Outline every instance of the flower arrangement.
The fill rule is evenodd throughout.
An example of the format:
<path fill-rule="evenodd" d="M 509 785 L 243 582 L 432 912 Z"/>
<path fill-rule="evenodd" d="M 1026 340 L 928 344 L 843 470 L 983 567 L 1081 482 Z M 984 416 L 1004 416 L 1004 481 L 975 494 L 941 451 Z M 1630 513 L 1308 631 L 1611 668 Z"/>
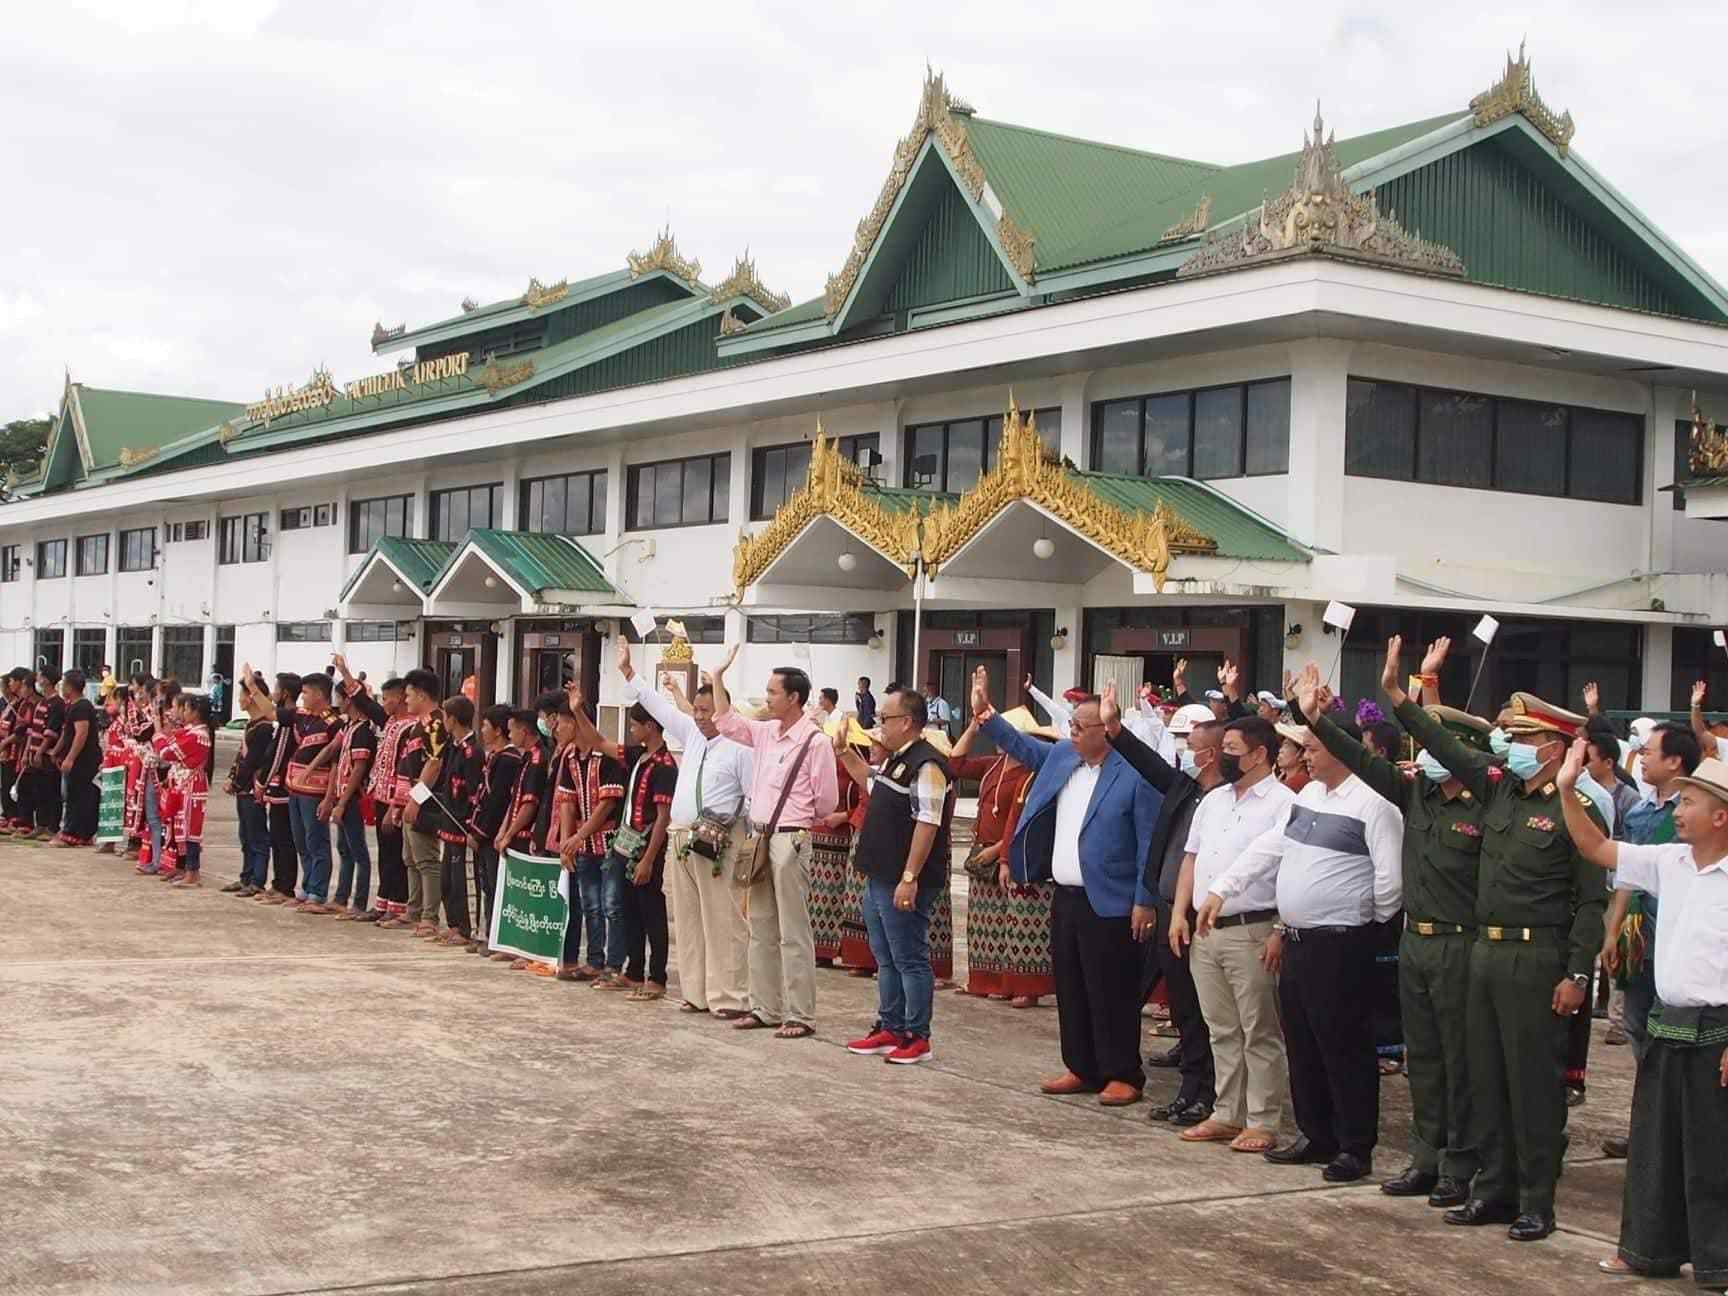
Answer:
<path fill-rule="evenodd" d="M 1366 730 L 1385 721 L 1387 717 L 1377 703 L 1371 699 L 1363 698 L 1358 704 L 1354 713 L 1354 720 L 1359 729 Z"/>

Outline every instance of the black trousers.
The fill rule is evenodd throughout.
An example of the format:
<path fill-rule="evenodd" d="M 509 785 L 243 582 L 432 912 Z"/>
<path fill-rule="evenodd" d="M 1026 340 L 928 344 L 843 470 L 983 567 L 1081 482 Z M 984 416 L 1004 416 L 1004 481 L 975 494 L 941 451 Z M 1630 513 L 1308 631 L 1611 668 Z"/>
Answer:
<path fill-rule="evenodd" d="M 59 833 L 63 813 L 61 776 L 57 767 L 48 770 L 34 769 L 25 775 L 26 795 L 33 812 L 35 828 L 52 833 Z"/>
<path fill-rule="evenodd" d="M 67 836 L 82 841 L 92 841 L 96 834 L 100 811 L 100 790 L 93 780 L 93 772 L 77 771 L 65 778 L 65 804 L 63 833 Z"/>
<path fill-rule="evenodd" d="M 1588 994 L 1584 1007 L 1569 1019 L 1565 1078 L 1567 1087 L 1585 1091 L 1592 1032 L 1593 1017 L 1590 1000 L 1594 997 Z"/>
<path fill-rule="evenodd" d="M 465 937 L 471 937 L 471 926 L 466 879 L 467 875 L 467 845 L 442 841 L 441 885 L 446 925 Z"/>
<path fill-rule="evenodd" d="M 1728 1155 L 1723 1151 L 1722 1134 L 1728 1127 L 1728 1089 L 1721 1086 L 1721 1045 L 1688 1048 L 1653 1038 L 1640 1059 L 1634 1094 L 1618 1253 L 1629 1265 L 1652 1276 L 1671 1276 L 1689 1259 L 1697 1285 L 1728 1287 Z"/>
<path fill-rule="evenodd" d="M 1140 999 L 1144 1003 L 1160 982 L 1164 984 L 1172 1022 L 1179 1034 L 1178 1051 L 1180 1082 L 1178 1101 L 1185 1103 L 1199 1102 L 1209 1107 L 1215 1102 L 1215 1071 L 1210 1045 L 1210 1034 L 1203 1016 L 1188 959 L 1188 946 L 1180 957 L 1171 951 L 1168 938 L 1174 907 L 1161 901 L 1157 908 L 1156 927 L 1146 949 L 1145 973 Z"/>
<path fill-rule="evenodd" d="M 290 896 L 295 893 L 298 874 L 298 858 L 295 846 L 288 804 L 267 803 L 268 819 L 274 875 L 272 886 L 279 893 Z"/>
<path fill-rule="evenodd" d="M 1377 1055 L 1396 1059 L 1404 1055 L 1405 1044 L 1400 995 L 1400 942 L 1404 924 L 1401 912 L 1387 922 L 1370 924 L 1375 951 L 1373 1023 L 1374 1039 Z"/>
<path fill-rule="evenodd" d="M 664 854 L 662 849 L 662 859 L 655 864 L 650 880 L 638 886 L 633 880 L 636 864 L 625 865 L 621 911 L 625 935 L 626 963 L 623 976 L 632 980 L 648 980 L 664 987 L 667 981 L 669 936 L 668 909 L 663 886 Z M 570 925 L 573 930 L 577 925 L 573 920 Z"/>
<path fill-rule="evenodd" d="M 474 852 L 473 860 L 475 881 L 478 894 L 478 907 L 481 923 L 480 940 L 489 940 L 492 923 L 493 894 L 495 890 L 499 860 L 495 849 L 489 841 L 481 844 Z"/>
<path fill-rule="evenodd" d="M 1100 917 L 1093 909 L 1083 887 L 1056 885 L 1052 911 L 1052 952 L 1062 1056 L 1066 1069 L 1096 1088 L 1117 1080 L 1140 1090 L 1146 1084 L 1140 1050 L 1140 1017 L 1143 952 L 1132 936 L 1130 917 Z"/>
<path fill-rule="evenodd" d="M 377 827 L 378 900 L 401 905 L 406 903 L 408 892 L 407 873 L 403 855 L 404 845 L 401 827 L 392 827 L 380 822 Z M 380 815 L 386 812 L 380 807 Z"/>
<path fill-rule="evenodd" d="M 18 804 L 12 795 L 12 788 L 17 779 L 18 771 L 16 764 L 11 761 L 0 763 L 0 819 L 10 822 L 18 816 Z"/>
<path fill-rule="evenodd" d="M 1373 995 L 1378 930 L 1371 925 L 1333 930 L 1311 929 L 1292 933 L 1285 940 L 1279 997 L 1296 1122 L 1318 1152 L 1370 1157 L 1378 1136 L 1379 1082 L 1372 1017 L 1363 1000 Z"/>

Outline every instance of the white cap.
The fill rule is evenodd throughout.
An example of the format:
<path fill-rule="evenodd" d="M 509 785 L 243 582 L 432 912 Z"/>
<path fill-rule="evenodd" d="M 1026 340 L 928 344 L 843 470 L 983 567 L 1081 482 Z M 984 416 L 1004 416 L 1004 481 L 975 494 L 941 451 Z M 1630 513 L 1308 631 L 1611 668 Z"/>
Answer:
<path fill-rule="evenodd" d="M 1630 729 L 1634 746 L 1640 748 L 1648 744 L 1649 739 L 1655 728 L 1657 723 L 1652 717 L 1639 717 L 1631 722 Z"/>
<path fill-rule="evenodd" d="M 1285 705 L 1285 699 L 1279 695 L 1269 690 L 1261 690 L 1255 694 L 1257 700 L 1262 703 L 1282 710 Z"/>
<path fill-rule="evenodd" d="M 1178 708 L 1167 725 L 1172 735 L 1183 736 L 1188 735 L 1196 724 L 1205 723 L 1216 723 L 1216 718 L 1207 705 L 1191 703 Z"/>
<path fill-rule="evenodd" d="M 1215 689 L 1206 690 L 1204 695 L 1209 702 L 1222 702 L 1227 701 L 1226 695 L 1221 690 Z"/>

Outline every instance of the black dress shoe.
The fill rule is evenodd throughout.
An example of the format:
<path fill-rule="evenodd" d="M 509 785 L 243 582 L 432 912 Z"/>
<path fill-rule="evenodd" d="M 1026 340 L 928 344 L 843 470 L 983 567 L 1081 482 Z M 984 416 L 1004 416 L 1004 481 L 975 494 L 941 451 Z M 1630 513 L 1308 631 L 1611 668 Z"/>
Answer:
<path fill-rule="evenodd" d="M 1524 1212 L 1519 1214 L 1508 1229 L 1508 1236 L 1511 1240 L 1523 1242 L 1542 1240 L 1554 1232 L 1557 1227 L 1553 1213 Z"/>
<path fill-rule="evenodd" d="M 1180 1067 L 1180 1045 L 1166 1051 L 1146 1058 L 1146 1065 L 1157 1068 L 1173 1069 Z"/>
<path fill-rule="evenodd" d="M 1365 1158 L 1348 1152 L 1339 1154 L 1328 1162 L 1323 1169 L 1322 1178 L 1328 1182 L 1341 1183 L 1356 1182 L 1371 1172 L 1372 1165 L 1371 1158 Z"/>
<path fill-rule="evenodd" d="M 1468 1187 L 1466 1183 L 1450 1176 L 1443 1176 L 1438 1179 L 1428 1197 L 1428 1203 L 1432 1208 L 1463 1206 L 1468 1200 Z"/>
<path fill-rule="evenodd" d="M 1586 1090 L 1579 1086 L 1568 1086 L 1566 1093 L 1566 1107 L 1571 1108 L 1581 1106 L 1586 1102 Z"/>
<path fill-rule="evenodd" d="M 1424 1195 L 1434 1189 L 1439 1180 L 1437 1172 L 1424 1170 L 1412 1164 L 1397 1176 L 1381 1184 L 1381 1191 L 1387 1195 L 1397 1197 L 1411 1197 Z"/>
<path fill-rule="evenodd" d="M 1324 1164 L 1333 1160 L 1337 1153 L 1316 1148 L 1306 1136 L 1298 1136 L 1293 1142 L 1282 1148 L 1276 1148 L 1262 1154 L 1264 1159 L 1272 1164 L 1287 1165 Z"/>
<path fill-rule="evenodd" d="M 1609 1158 L 1618 1159 L 1626 1159 L 1629 1148 L 1629 1141 L 1626 1136 L 1603 1138 L 1601 1145 L 1603 1153 Z"/>
<path fill-rule="evenodd" d="M 1179 1098 L 1167 1104 L 1151 1106 L 1148 1110 L 1148 1119 L 1155 1122 L 1163 1122 L 1171 1120 L 1174 1115 L 1182 1110 L 1184 1106 L 1183 1102 Z"/>
<path fill-rule="evenodd" d="M 1180 1127 L 1192 1127 L 1200 1124 L 1211 1116 L 1212 1108 L 1210 1104 L 1197 1101 L 1193 1101 L 1186 1104 L 1170 1115 L 1169 1120 L 1172 1125 Z"/>
<path fill-rule="evenodd" d="M 1472 1198 L 1461 1207 L 1447 1211 L 1443 1221 L 1449 1225 L 1474 1226 L 1494 1224 L 1509 1224 L 1519 1216 L 1515 1206 L 1503 1203 L 1494 1203 Z"/>
<path fill-rule="evenodd" d="M 226 886 L 221 889 L 222 893 L 229 894 L 240 892 L 245 887 L 243 883 L 236 881 Z"/>

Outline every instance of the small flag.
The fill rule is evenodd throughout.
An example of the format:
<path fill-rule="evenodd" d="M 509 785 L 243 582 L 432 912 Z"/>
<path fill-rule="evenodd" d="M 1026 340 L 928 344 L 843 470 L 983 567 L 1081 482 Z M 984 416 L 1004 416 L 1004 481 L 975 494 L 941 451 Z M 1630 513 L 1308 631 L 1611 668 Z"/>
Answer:
<path fill-rule="evenodd" d="M 431 788 L 423 783 L 416 782 L 411 788 L 410 793 L 411 799 L 418 805 L 423 805 L 433 798 L 433 792 Z"/>
<path fill-rule="evenodd" d="M 654 612 L 651 608 L 643 608 L 631 617 L 631 623 L 640 638 L 645 641 L 656 628 L 657 622 Z"/>
<path fill-rule="evenodd" d="M 1713 632 L 1713 641 L 1716 646 L 1728 649 L 1728 637 L 1723 630 L 1719 629 Z"/>
<path fill-rule="evenodd" d="M 689 635 L 686 627 L 682 621 L 678 619 L 668 618 L 664 628 L 673 639 L 688 639 Z"/>
<path fill-rule="evenodd" d="M 811 660 L 810 646 L 806 643 L 800 642 L 792 645 L 792 655 L 795 661 L 807 662 Z"/>
<path fill-rule="evenodd" d="M 1499 627 L 1498 621 L 1493 616 L 1483 615 L 1471 633 L 1484 644 L 1491 644 Z"/>
<path fill-rule="evenodd" d="M 1323 616 L 1324 622 L 1347 633 L 1351 628 L 1356 610 L 1353 606 L 1333 601 L 1328 603 Z"/>

